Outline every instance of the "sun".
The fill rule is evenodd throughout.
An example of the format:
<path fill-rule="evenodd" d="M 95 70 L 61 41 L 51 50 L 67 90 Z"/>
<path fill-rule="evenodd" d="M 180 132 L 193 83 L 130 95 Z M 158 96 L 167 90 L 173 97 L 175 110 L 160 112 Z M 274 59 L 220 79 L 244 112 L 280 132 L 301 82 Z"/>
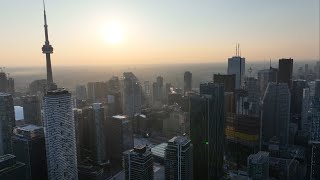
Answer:
<path fill-rule="evenodd" d="M 105 27 L 103 31 L 104 40 L 109 44 L 114 45 L 122 43 L 124 39 L 124 33 L 123 28 L 120 24 L 116 23 L 111 23 Z"/>

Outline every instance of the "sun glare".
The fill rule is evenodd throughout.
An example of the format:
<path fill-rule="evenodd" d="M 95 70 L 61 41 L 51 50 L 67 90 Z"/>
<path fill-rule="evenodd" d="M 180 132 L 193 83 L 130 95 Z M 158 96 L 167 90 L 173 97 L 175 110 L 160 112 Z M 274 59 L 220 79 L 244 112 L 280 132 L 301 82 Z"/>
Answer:
<path fill-rule="evenodd" d="M 108 43 L 113 45 L 118 44 L 120 44 L 124 39 L 124 34 L 123 29 L 119 24 L 113 23 L 109 25 L 103 30 L 103 32 L 104 40 Z"/>

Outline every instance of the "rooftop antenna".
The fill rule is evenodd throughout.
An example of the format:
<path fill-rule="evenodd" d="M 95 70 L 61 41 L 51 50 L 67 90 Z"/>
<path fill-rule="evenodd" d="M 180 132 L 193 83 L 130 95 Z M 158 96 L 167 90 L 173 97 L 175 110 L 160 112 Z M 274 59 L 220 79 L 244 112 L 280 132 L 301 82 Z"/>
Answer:
<path fill-rule="evenodd" d="M 241 53 L 240 44 L 238 44 L 239 46 L 239 55 L 241 58 Z"/>
<path fill-rule="evenodd" d="M 241 56 L 240 48 L 240 44 L 238 42 L 238 57 L 240 55 Z M 240 53 L 239 54 L 239 52 L 240 52 Z"/>
<path fill-rule="evenodd" d="M 237 55 L 237 42 L 236 44 L 236 57 Z"/>

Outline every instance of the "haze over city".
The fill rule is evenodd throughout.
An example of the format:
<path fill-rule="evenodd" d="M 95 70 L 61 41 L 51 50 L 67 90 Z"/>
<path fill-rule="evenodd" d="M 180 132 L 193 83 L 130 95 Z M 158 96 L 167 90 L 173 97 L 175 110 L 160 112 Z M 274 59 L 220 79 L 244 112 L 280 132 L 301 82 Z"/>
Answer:
<path fill-rule="evenodd" d="M 0 3 L 0 104 L 0 180 L 199 180 L 320 180 L 320 4 L 318 0 L 273 0 L 267 1 L 237 0 L 198 1 L 184 0 L 135 0 L 113 1 L 109 0 L 75 1 L 50 0 L 26 1 L 13 0 Z"/>
<path fill-rule="evenodd" d="M 246 57 L 248 61 L 260 61 L 285 57 L 292 57 L 299 61 L 319 59 L 319 1 L 315 0 L 305 1 L 296 0 L 270 1 L 252 1 L 248 0 L 212 1 L 207 0 L 199 2 L 188 0 L 168 1 L 150 1 L 146 0 L 128 1 L 88 1 L 80 0 L 76 1 L 50 0 L 46 2 L 48 15 L 50 42 L 54 44 L 53 65 L 58 66 L 99 65 L 122 64 L 164 64 L 187 63 L 208 63 L 223 62 L 231 55 L 235 55 L 235 44 L 240 43 L 242 55 Z M 43 37 L 38 35 L 43 31 L 42 5 L 40 1 L 0 1 L 0 7 L 1 15 L 0 20 L 2 24 L 0 31 L 2 35 L 0 47 L 0 57 L 2 66 L 45 66 L 42 54 L 38 53 L 39 47 L 43 42 Z"/>

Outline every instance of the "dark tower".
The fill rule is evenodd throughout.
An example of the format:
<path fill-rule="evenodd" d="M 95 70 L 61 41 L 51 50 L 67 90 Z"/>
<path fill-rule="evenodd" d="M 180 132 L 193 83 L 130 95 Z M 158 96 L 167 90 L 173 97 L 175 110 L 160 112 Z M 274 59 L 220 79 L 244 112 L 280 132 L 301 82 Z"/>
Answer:
<path fill-rule="evenodd" d="M 46 59 L 47 77 L 47 90 L 54 89 L 55 89 L 55 84 L 53 82 L 52 70 L 51 65 L 51 59 L 50 54 L 54 53 L 53 52 L 53 48 L 50 44 L 48 36 L 48 27 L 46 17 L 45 4 L 43 0 L 44 12 L 44 19 L 45 39 L 45 43 L 42 48 L 43 55 L 44 54 L 46 54 Z"/>

